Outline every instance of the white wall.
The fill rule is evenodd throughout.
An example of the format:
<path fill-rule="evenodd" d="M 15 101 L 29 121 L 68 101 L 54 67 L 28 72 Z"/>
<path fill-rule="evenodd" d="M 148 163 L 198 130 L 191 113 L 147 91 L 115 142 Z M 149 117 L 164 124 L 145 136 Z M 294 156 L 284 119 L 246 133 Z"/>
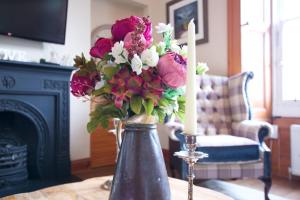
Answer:
<path fill-rule="evenodd" d="M 92 30 L 100 25 L 107 24 L 113 24 L 116 20 L 126 18 L 132 15 L 141 16 L 143 16 L 144 10 L 143 12 L 143 8 L 133 4 L 126 1 L 114 0 L 92 0 L 92 9 L 91 13 L 92 17 L 91 20 L 91 24 Z"/>
<path fill-rule="evenodd" d="M 15 38 L 11 38 L 4 36 L 0 36 L 0 48 L 18 51 L 25 51 L 30 60 L 38 61 L 41 58 L 47 58 L 50 52 L 54 51 L 61 55 L 69 55 L 71 57 L 82 52 L 88 52 L 90 47 L 91 14 L 91 5 L 90 0 L 69 0 L 66 33 L 66 41 L 65 45 L 58 45 Z M 71 96 L 70 130 L 71 138 L 71 160 L 88 157 L 89 153 L 89 136 L 85 128 L 88 120 L 89 107 L 89 103 L 83 103 Z"/>

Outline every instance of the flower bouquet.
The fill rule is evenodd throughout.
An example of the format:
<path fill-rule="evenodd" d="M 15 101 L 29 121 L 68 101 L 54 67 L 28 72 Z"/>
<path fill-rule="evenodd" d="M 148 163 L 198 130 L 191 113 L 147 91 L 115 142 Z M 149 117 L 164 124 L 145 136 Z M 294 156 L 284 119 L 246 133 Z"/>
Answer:
<path fill-rule="evenodd" d="M 73 75 L 71 82 L 72 94 L 78 97 L 82 97 L 97 102 L 97 108 L 90 113 L 90 121 L 87 126 L 90 133 L 100 124 L 104 128 L 108 126 L 109 119 L 116 118 L 126 121 L 122 144 L 119 154 L 109 200 L 130 199 L 136 200 L 149 199 L 171 200 L 171 198 L 167 174 L 156 129 L 155 123 L 158 121 L 163 122 L 167 116 L 175 116 L 182 120 L 185 112 L 185 101 L 184 90 L 187 74 L 187 47 L 178 45 L 176 41 L 172 39 L 172 26 L 161 23 L 156 27 L 158 33 L 162 34 L 163 41 L 154 44 L 152 36 L 152 25 L 149 19 L 144 17 L 131 16 L 131 17 L 116 21 L 111 30 L 112 38 L 99 38 L 89 52 L 92 57 L 89 61 L 82 55 L 75 58 L 75 65 L 78 69 Z M 201 64 L 196 67 L 195 73 L 202 74 L 207 70 L 206 64 Z"/>
<path fill-rule="evenodd" d="M 186 80 L 187 46 L 179 46 L 175 40 L 172 40 L 172 32 L 173 28 L 169 25 L 159 23 L 156 27 L 158 33 L 162 35 L 163 41 L 154 44 L 152 34 L 152 25 L 149 18 L 143 17 L 132 16 L 128 18 L 116 21 L 111 30 L 112 38 L 99 38 L 91 49 L 89 54 L 93 57 L 89 60 L 82 55 L 75 58 L 75 65 L 78 69 L 73 75 L 71 82 L 71 91 L 74 96 L 86 98 L 96 102 L 98 106 L 94 111 L 90 113 L 90 121 L 87 126 L 88 131 L 92 132 L 99 124 L 103 127 L 107 127 L 110 118 L 115 118 L 125 120 L 132 116 L 142 116 L 142 122 L 151 121 L 158 121 L 163 122 L 166 116 L 170 116 L 174 115 L 183 121 L 185 109 L 184 87 Z M 207 70 L 207 66 L 202 63 L 197 68 L 197 73 L 202 74 Z"/>

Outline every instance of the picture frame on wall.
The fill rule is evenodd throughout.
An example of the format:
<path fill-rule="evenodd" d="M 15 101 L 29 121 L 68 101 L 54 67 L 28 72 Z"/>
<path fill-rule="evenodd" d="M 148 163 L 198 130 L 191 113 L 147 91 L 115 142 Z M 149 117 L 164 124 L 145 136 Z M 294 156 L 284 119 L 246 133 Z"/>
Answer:
<path fill-rule="evenodd" d="M 196 31 L 196 45 L 201 44 L 209 42 L 208 41 L 208 0 L 172 0 L 166 4 L 167 22 L 171 24 L 174 28 L 174 39 L 178 40 L 179 44 L 187 44 L 187 34 L 188 24 L 193 18 L 194 20 Z"/>

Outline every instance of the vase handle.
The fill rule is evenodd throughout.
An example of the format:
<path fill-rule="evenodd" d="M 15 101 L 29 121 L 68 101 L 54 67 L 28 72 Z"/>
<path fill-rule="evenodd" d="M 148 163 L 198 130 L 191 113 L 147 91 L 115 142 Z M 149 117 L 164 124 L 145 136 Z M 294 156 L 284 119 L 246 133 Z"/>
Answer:
<path fill-rule="evenodd" d="M 123 132 L 122 125 L 122 120 L 118 119 L 119 118 L 114 118 L 114 125 L 116 132 L 116 136 L 118 148 L 118 150 L 120 149 L 122 141 L 122 130 Z"/>

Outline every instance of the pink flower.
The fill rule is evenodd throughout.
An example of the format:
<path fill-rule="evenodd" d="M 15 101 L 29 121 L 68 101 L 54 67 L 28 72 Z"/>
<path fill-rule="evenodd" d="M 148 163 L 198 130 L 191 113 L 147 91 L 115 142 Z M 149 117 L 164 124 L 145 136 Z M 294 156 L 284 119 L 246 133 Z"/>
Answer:
<path fill-rule="evenodd" d="M 150 47 L 151 43 L 153 42 L 152 33 L 152 24 L 150 20 L 148 19 L 150 18 L 143 17 L 143 21 L 144 21 L 146 27 L 144 33 L 143 32 L 146 42 L 146 46 L 147 48 Z"/>
<path fill-rule="evenodd" d="M 84 96 L 90 94 L 93 90 L 95 86 L 96 80 L 97 79 L 91 79 L 91 77 L 89 76 L 82 76 L 77 73 L 75 73 L 72 77 L 72 79 L 70 83 L 71 91 L 71 93 L 75 96 L 79 97 Z"/>
<path fill-rule="evenodd" d="M 108 38 L 99 38 L 96 42 L 94 46 L 90 50 L 90 55 L 97 58 L 104 58 L 105 55 L 111 51 L 112 47 L 112 40 Z"/>
<path fill-rule="evenodd" d="M 162 79 L 163 83 L 170 87 L 175 89 L 179 87 L 184 86 L 186 81 L 186 61 L 183 57 L 178 54 L 171 52 L 169 52 L 160 58 L 157 66 L 159 75 Z"/>
<path fill-rule="evenodd" d="M 145 37 L 141 34 L 137 34 L 134 32 L 130 32 L 125 36 L 124 41 L 124 47 L 126 48 L 130 55 L 129 57 L 131 57 L 135 54 L 141 54 L 146 48 L 147 41 L 146 41 Z"/>
<path fill-rule="evenodd" d="M 152 35 L 152 25 L 149 19 L 148 18 L 144 18 L 142 19 L 136 16 L 131 16 L 131 17 L 119 20 L 116 21 L 111 30 L 114 42 L 122 40 L 124 40 L 125 36 L 130 32 L 136 31 L 138 32 L 142 30 L 142 32 L 139 32 L 143 34 L 145 39 L 146 39 L 147 47 L 151 44 L 153 40 Z"/>

